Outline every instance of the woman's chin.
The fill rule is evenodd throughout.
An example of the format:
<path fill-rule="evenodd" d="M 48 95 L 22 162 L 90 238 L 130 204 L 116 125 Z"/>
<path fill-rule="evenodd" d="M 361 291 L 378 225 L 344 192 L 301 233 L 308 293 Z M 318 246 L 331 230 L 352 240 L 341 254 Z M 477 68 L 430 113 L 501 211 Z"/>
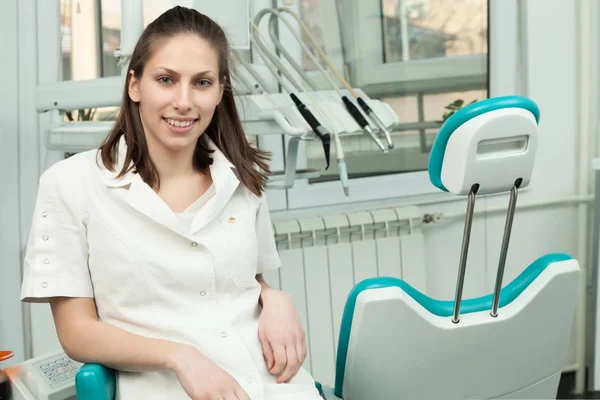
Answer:
<path fill-rule="evenodd" d="M 194 135 L 195 136 L 189 135 L 191 136 L 180 136 L 174 137 L 172 136 L 164 138 L 161 141 L 162 146 L 166 148 L 166 149 L 170 151 L 177 152 L 185 150 L 189 148 L 195 148 L 198 136 Z"/>

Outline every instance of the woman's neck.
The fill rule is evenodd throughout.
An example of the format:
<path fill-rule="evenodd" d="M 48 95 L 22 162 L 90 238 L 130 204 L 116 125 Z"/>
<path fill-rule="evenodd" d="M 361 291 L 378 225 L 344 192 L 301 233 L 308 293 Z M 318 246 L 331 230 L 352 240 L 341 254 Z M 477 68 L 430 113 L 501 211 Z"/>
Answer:
<path fill-rule="evenodd" d="M 148 148 L 150 156 L 157 170 L 161 182 L 173 180 L 177 180 L 194 175 L 198 173 L 194 168 L 193 161 L 193 157 L 195 148 L 193 147 L 188 148 L 177 151 L 171 151 L 162 146 L 153 146 L 148 142 Z"/>

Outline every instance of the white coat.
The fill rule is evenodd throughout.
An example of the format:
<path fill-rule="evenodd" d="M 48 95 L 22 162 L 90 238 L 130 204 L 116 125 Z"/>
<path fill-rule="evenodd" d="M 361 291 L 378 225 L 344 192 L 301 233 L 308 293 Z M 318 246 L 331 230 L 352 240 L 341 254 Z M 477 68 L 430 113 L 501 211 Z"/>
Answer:
<path fill-rule="evenodd" d="M 233 376 L 253 400 L 321 400 L 309 372 L 302 368 L 289 384 L 278 384 L 268 372 L 258 335 L 259 302 L 260 287 L 254 275 L 280 267 L 266 200 L 251 193 L 237 178 L 233 164 L 210 141 L 214 162 L 210 168 L 216 193 L 197 211 L 191 226 L 185 226 L 155 192 L 135 172 L 116 179 L 123 163 L 125 145 L 122 139 L 115 173 L 105 169 L 95 149 L 78 154 L 55 164 L 41 175 L 35 210 L 25 258 L 22 300 L 29 302 L 47 302 L 50 297 L 57 296 L 94 298 L 101 321 L 140 335 L 186 343 L 194 346 Z M 174 374 L 169 372 L 128 373 L 118 372 L 118 400 L 156 399 L 189 399 Z"/>

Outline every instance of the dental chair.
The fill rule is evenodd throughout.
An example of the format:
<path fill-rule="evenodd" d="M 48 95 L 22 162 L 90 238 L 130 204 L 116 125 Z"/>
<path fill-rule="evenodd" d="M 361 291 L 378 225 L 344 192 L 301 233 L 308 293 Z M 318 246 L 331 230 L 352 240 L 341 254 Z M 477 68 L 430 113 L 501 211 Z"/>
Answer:
<path fill-rule="evenodd" d="M 356 285 L 348 296 L 340 329 L 335 388 L 324 388 L 326 399 L 362 400 L 421 399 L 555 399 L 562 370 L 567 359 L 579 283 L 579 263 L 567 254 L 557 253 L 543 255 L 528 266 L 511 282 L 502 288 L 504 271 L 518 190 L 527 186 L 531 179 L 538 139 L 539 109 L 531 100 L 516 95 L 479 101 L 455 113 L 442 126 L 431 149 L 429 172 L 431 183 L 442 191 L 469 197 L 454 301 L 442 301 L 431 298 L 411 287 L 410 282 L 386 277 L 367 279 Z M 475 199 L 481 195 L 511 192 L 494 290 L 490 295 L 462 300 L 462 296 Z M 472 264 L 469 268 L 483 268 Z"/>
<path fill-rule="evenodd" d="M 342 318 L 337 354 L 335 385 L 330 387 L 316 383 L 324 399 L 365 400 L 430 399 L 497 399 L 556 398 L 559 380 L 567 357 L 578 290 L 579 263 L 567 254 L 557 253 L 543 255 L 523 270 L 514 280 L 503 287 L 503 278 L 518 190 L 527 186 L 531 179 L 538 139 L 539 109 L 531 100 L 515 95 L 484 100 L 468 106 L 448 118 L 438 133 L 430 155 L 429 174 L 432 184 L 441 190 L 468 198 L 467 210 L 454 300 L 436 300 L 418 291 L 405 281 L 390 277 L 369 278 L 359 283 L 349 293 Z M 462 300 L 462 296 L 475 200 L 478 195 L 511 192 L 494 290 L 491 295 Z M 113 400 L 115 388 L 114 372 L 99 365 L 87 364 L 75 376 L 78 400 Z"/>

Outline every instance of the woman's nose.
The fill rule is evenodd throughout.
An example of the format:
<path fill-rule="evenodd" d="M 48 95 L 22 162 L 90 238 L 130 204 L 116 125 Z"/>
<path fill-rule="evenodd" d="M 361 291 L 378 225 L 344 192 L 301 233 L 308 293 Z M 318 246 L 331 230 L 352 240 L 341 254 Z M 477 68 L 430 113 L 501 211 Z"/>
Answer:
<path fill-rule="evenodd" d="M 173 100 L 173 107 L 181 112 L 188 112 L 191 108 L 190 90 L 183 85 L 176 91 L 175 96 Z"/>

